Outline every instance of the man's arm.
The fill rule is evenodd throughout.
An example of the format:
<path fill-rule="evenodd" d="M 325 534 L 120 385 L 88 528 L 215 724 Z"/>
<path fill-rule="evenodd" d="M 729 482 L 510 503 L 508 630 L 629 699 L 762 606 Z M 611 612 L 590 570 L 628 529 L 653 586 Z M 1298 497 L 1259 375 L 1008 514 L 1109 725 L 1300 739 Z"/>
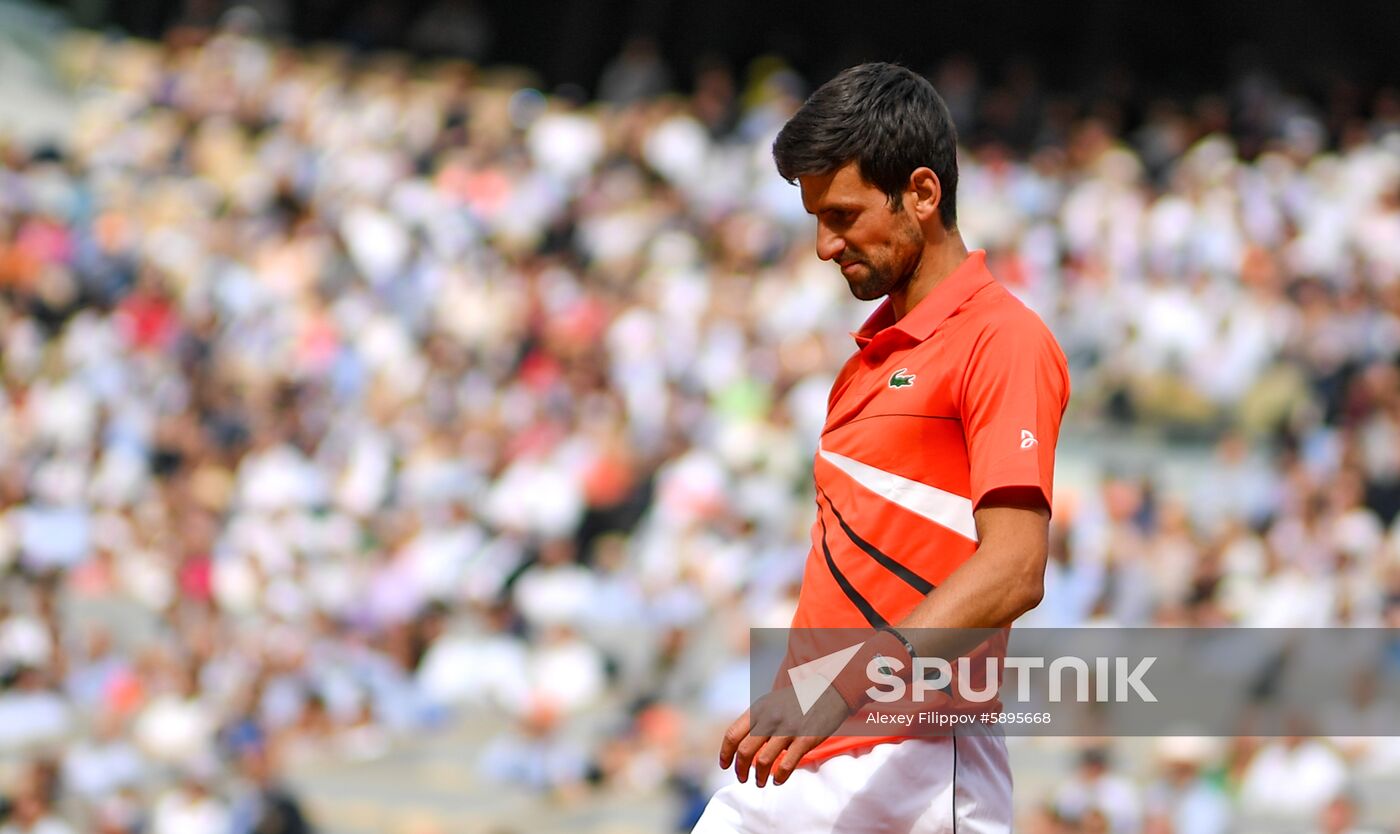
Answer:
<path fill-rule="evenodd" d="M 978 550 L 895 626 L 904 632 L 920 656 L 952 658 L 965 654 L 987 639 L 982 629 L 1004 627 L 1041 602 L 1048 549 L 1049 510 L 1042 492 L 1033 486 L 998 489 L 987 494 L 974 513 L 979 539 Z M 812 713 L 815 724 L 831 724 L 826 736 L 751 736 L 750 712 L 744 714 L 726 731 L 721 750 L 721 767 L 734 765 L 741 781 L 745 781 L 751 764 L 760 788 L 771 778 L 775 785 L 784 783 L 803 756 L 831 734 L 851 711 L 833 686 L 822 695 Z"/>
<path fill-rule="evenodd" d="M 973 514 L 979 539 L 978 550 L 895 626 L 901 629 L 956 629 L 1001 628 L 1041 602 L 1048 549 L 1049 510 L 1040 489 L 1032 487 L 1001 488 L 988 494 Z M 946 657 L 947 647 L 922 647 L 918 636 L 909 637 L 921 654 Z"/>

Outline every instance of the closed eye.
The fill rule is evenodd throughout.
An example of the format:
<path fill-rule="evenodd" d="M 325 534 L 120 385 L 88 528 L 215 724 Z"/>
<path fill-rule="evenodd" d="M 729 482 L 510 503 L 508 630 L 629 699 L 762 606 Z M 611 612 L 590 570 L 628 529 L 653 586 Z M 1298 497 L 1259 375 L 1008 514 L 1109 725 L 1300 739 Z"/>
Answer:
<path fill-rule="evenodd" d="M 835 227 L 843 227 L 848 226 L 855 220 L 855 212 L 841 209 L 829 209 L 822 211 L 820 217 L 828 226 Z"/>

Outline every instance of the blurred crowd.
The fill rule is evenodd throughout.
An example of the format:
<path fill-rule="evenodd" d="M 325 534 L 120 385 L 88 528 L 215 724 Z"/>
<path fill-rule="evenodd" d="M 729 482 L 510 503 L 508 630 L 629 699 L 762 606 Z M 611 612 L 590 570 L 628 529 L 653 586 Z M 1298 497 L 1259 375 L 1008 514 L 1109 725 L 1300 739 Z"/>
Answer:
<path fill-rule="evenodd" d="M 867 311 L 812 251 L 812 223 L 770 162 L 769 143 L 810 85 L 774 59 L 738 76 L 717 60 L 699 68 L 690 94 L 676 95 L 654 51 L 635 43 L 610 68 L 595 102 L 570 89 L 543 95 L 526 73 L 273 44 L 234 29 L 164 44 L 74 36 L 59 54 L 80 103 L 72 136 L 60 146 L 0 145 L 0 731 L 8 814 L 0 833 L 209 834 L 311 830 L 285 774 L 325 758 L 370 759 L 465 716 L 493 716 L 504 729 L 478 752 L 479 776 L 561 797 L 595 791 L 672 791 L 685 825 L 715 786 L 718 733 L 748 705 L 747 627 L 788 624 L 813 516 L 809 474 L 829 385 Z M 1048 321 L 1070 357 L 1075 390 L 1061 460 L 1102 474 L 1058 490 L 1046 599 L 1024 625 L 1400 626 L 1400 91 L 1335 97 L 1322 109 L 1256 73 L 1214 97 L 1127 103 L 1108 91 L 1088 100 L 1042 90 L 1032 69 L 1015 63 L 995 78 L 956 58 L 930 73 L 962 128 L 960 227 L 1001 279 Z M 1400 777 L 1395 746 L 1350 738 L 1239 741 L 1167 740 L 1154 753 L 1157 776 L 1126 775 L 1107 746 L 1063 753 L 1077 764 L 1024 824 L 1047 834 L 1211 834 L 1251 815 L 1274 815 L 1331 834 L 1369 832 L 1358 780 Z M 1174 444 L 1214 444 L 1189 489 L 1169 488 L 1149 468 L 1104 466 L 1074 439 L 1117 432 L 1168 455 Z"/>

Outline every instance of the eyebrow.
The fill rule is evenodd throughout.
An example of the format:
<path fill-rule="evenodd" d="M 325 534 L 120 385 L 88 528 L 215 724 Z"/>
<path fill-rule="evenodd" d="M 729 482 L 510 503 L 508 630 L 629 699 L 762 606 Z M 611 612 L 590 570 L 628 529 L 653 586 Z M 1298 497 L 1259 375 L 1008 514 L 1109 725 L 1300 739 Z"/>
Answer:
<path fill-rule="evenodd" d="M 847 213 L 859 211 L 864 207 L 859 204 L 842 202 L 838 202 L 829 204 L 819 207 L 817 211 L 808 211 L 809 214 L 817 215 L 827 212 L 843 212 Z"/>

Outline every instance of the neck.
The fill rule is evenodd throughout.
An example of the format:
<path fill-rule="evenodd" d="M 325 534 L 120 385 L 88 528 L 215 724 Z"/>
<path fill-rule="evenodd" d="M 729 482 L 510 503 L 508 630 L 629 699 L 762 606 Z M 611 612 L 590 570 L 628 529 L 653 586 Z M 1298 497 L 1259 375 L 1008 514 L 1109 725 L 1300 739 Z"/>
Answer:
<path fill-rule="evenodd" d="M 957 229 L 953 229 L 941 235 L 924 249 L 910 279 L 899 288 L 890 292 L 889 296 L 896 321 L 902 318 L 940 284 L 967 259 L 968 251 Z"/>

